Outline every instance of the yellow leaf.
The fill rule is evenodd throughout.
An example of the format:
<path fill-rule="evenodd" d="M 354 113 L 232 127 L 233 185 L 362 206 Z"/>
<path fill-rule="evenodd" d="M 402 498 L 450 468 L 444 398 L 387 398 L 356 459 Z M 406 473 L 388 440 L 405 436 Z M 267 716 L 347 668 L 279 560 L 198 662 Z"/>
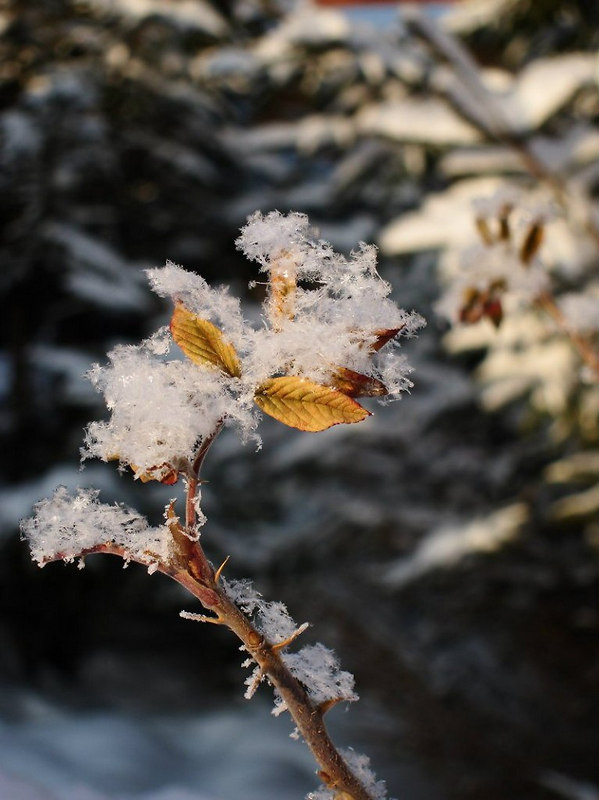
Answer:
<path fill-rule="evenodd" d="M 170 325 L 173 338 L 188 358 L 197 364 L 215 366 L 233 377 L 238 377 L 241 373 L 241 365 L 235 349 L 224 337 L 221 331 L 212 323 L 199 317 L 191 312 L 179 303 L 175 308 Z"/>
<path fill-rule="evenodd" d="M 289 426 L 305 431 L 315 432 L 323 430 L 340 423 L 355 423 L 364 419 L 371 414 L 359 404 L 341 392 L 297 376 L 284 376 L 268 379 L 256 391 L 254 399 L 262 411 Z"/>

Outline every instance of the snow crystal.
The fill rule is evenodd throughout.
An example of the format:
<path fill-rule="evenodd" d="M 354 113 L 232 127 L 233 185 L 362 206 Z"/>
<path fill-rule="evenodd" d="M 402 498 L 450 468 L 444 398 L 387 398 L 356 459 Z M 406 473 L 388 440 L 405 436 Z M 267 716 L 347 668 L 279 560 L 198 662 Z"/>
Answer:
<path fill-rule="evenodd" d="M 169 557 L 170 532 L 166 526 L 151 528 L 144 517 L 123 505 L 107 505 L 98 501 L 99 491 L 94 489 L 78 489 L 73 497 L 65 487 L 58 487 L 52 498 L 43 500 L 34 506 L 35 515 L 21 522 L 21 530 L 24 537 L 29 543 L 32 557 L 41 567 L 48 559 L 61 558 L 70 562 L 84 551 L 106 543 L 113 543 L 123 548 L 131 557 L 151 565 L 159 561 L 167 561 Z"/>
<path fill-rule="evenodd" d="M 227 287 L 212 288 L 201 276 L 183 269 L 168 260 L 165 267 L 145 270 L 154 293 L 162 297 L 167 297 L 181 303 L 192 312 L 203 318 L 211 321 L 226 331 L 228 338 L 232 340 L 233 344 L 239 347 L 243 338 L 245 326 L 241 313 L 239 300 L 230 296 Z"/>
<path fill-rule="evenodd" d="M 289 670 L 305 687 L 312 701 L 317 705 L 330 700 L 342 699 L 346 701 L 354 701 L 359 698 L 355 692 L 353 674 L 340 669 L 338 659 L 334 652 L 318 642 L 313 645 L 307 645 L 295 653 L 283 652 L 282 657 Z M 300 633 L 307 627 L 307 622 L 298 627 L 288 613 L 287 609 L 282 602 L 266 602 L 249 580 L 223 580 L 223 584 L 230 599 L 245 613 L 253 617 L 256 628 L 272 644 L 278 644 Z M 262 678 L 261 671 L 257 667 L 245 682 L 248 687 L 245 696 L 250 699 Z M 276 716 L 286 710 L 285 703 L 275 691 L 275 707 L 273 712 Z M 250 659 L 245 665 L 252 664 Z"/>
<path fill-rule="evenodd" d="M 356 778 L 370 794 L 374 800 L 385 800 L 387 797 L 387 791 L 385 781 L 376 779 L 376 776 L 370 766 L 370 760 L 366 755 L 358 753 L 351 748 L 340 751 L 346 763 Z M 320 786 L 316 791 L 311 792 L 307 795 L 306 800 L 335 800 L 338 796 L 337 792 L 324 786 Z"/>
<path fill-rule="evenodd" d="M 264 215 L 258 211 L 249 217 L 236 242 L 237 247 L 242 250 L 248 259 L 258 261 L 264 269 L 268 270 L 272 262 L 284 252 L 297 252 L 299 257 L 310 241 L 310 227 L 308 218 L 305 214 L 295 213 L 284 215 L 277 211 Z"/>
<path fill-rule="evenodd" d="M 234 400 L 220 372 L 199 366 L 189 360 L 163 361 L 153 354 L 162 348 L 162 339 L 153 337 L 147 346 L 117 346 L 109 355 L 109 366 L 95 365 L 88 374 L 93 385 L 104 394 L 107 406 L 112 412 L 110 421 L 94 421 L 87 426 L 83 458 L 96 457 L 106 461 L 117 459 L 123 464 L 132 465 L 137 477 L 166 465 L 176 465 L 184 458 L 192 459 L 197 441 L 211 434 L 222 417 L 238 420 L 244 430 L 250 430 L 255 423 L 255 413 Z"/>
<path fill-rule="evenodd" d="M 338 659 L 334 652 L 320 643 L 303 647 L 297 652 L 283 654 L 283 659 L 292 673 L 307 689 L 310 697 L 314 703 L 319 704 L 327 701 L 341 698 L 346 701 L 356 701 L 359 696 L 355 693 L 354 682 L 354 676 L 349 672 L 340 670 Z"/>
<path fill-rule="evenodd" d="M 271 644 L 276 644 L 284 641 L 291 637 L 297 630 L 297 626 L 294 620 L 290 616 L 286 607 L 281 601 L 269 602 L 264 600 L 262 596 L 253 586 L 250 580 L 227 580 L 222 577 L 223 584 L 229 598 L 246 614 L 254 617 L 255 625 Z"/>
<path fill-rule="evenodd" d="M 303 214 L 291 213 L 286 216 L 277 211 L 265 215 L 257 212 L 251 216 L 236 243 L 247 257 L 255 260 L 274 277 L 283 276 L 293 288 L 293 300 L 285 299 L 285 312 L 280 319 L 268 303 L 265 312 L 270 327 L 253 332 L 253 343 L 247 354 L 246 367 L 258 382 L 274 374 L 290 370 L 318 382 L 327 382 L 337 364 L 380 379 L 379 355 L 374 356 L 368 346 L 376 339 L 375 330 L 398 328 L 403 336 L 410 336 L 425 324 L 418 314 L 406 312 L 388 298 L 392 287 L 378 275 L 376 247 L 362 243 L 346 258 L 333 250 L 330 244 L 319 239 Z M 411 385 L 405 377 L 410 370 L 405 359 L 389 356 L 390 347 L 384 357 L 386 377 L 392 387 L 390 393 L 395 394 Z M 301 281 L 310 283 L 306 288 Z M 394 368 L 397 379 L 392 378 Z"/>
<path fill-rule="evenodd" d="M 343 757 L 355 776 L 370 793 L 375 800 L 384 800 L 387 796 L 387 792 L 385 782 L 381 780 L 377 781 L 375 774 L 370 766 L 370 759 L 366 755 L 358 753 L 351 748 L 342 750 Z"/>

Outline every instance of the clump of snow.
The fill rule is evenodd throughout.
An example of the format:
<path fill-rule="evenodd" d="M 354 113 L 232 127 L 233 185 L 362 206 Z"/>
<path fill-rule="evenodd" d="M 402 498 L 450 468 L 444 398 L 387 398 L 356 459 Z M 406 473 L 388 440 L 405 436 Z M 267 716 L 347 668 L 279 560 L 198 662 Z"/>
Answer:
<path fill-rule="evenodd" d="M 30 547 L 32 557 L 41 567 L 47 561 L 58 557 L 70 563 L 83 552 L 107 543 L 111 543 L 121 547 L 133 558 L 151 566 L 169 559 L 170 532 L 166 526 L 151 528 L 144 517 L 123 505 L 110 505 L 98 502 L 99 491 L 94 489 L 79 489 L 72 496 L 65 487 L 58 487 L 52 498 L 41 501 L 34 506 L 35 515 L 21 522 L 21 530 Z"/>
<path fill-rule="evenodd" d="M 475 198 L 472 204 L 473 210 L 478 217 L 489 218 L 494 218 L 500 216 L 508 209 L 512 209 L 522 202 L 523 194 L 519 188 L 509 185 L 499 186 L 496 192 L 488 196 Z"/>
<path fill-rule="evenodd" d="M 297 630 L 298 626 L 289 614 L 285 605 L 281 601 L 270 602 L 265 600 L 248 579 L 238 580 L 228 580 L 222 578 L 223 585 L 228 596 L 243 612 L 253 618 L 255 626 L 271 644 L 278 644 L 290 638 Z"/>
<path fill-rule="evenodd" d="M 317 705 L 330 700 L 342 699 L 349 702 L 358 700 L 358 696 L 355 692 L 354 677 L 350 672 L 341 670 L 337 656 L 333 651 L 320 643 L 312 645 L 306 645 L 297 652 L 283 654 L 283 659 L 293 675 L 305 686 L 311 699 Z"/>
<path fill-rule="evenodd" d="M 484 296 L 488 293 L 491 298 L 500 298 L 503 309 L 511 310 L 532 304 L 548 289 L 550 281 L 547 267 L 539 256 L 537 251 L 543 239 L 543 226 L 557 214 L 556 205 L 534 194 L 527 196 L 515 186 L 505 185 L 489 196 L 475 198 L 472 203 L 475 218 L 482 242 L 465 247 L 453 255 L 458 267 L 451 277 L 448 287 L 436 305 L 436 311 L 452 322 L 457 322 L 469 296 L 475 291 Z M 527 254 L 526 239 L 536 227 L 539 233 L 538 241 Z"/>
<path fill-rule="evenodd" d="M 435 306 L 435 310 L 441 315 L 453 322 L 457 321 L 466 296 L 469 290 L 474 289 L 482 293 L 494 286 L 501 287 L 500 293 L 504 306 L 516 308 L 533 303 L 549 286 L 549 277 L 546 269 L 539 259 L 535 259 L 531 264 L 523 264 L 510 242 L 498 242 L 490 246 L 477 245 L 464 251 L 461 255 L 461 269 Z"/>
<path fill-rule="evenodd" d="M 161 297 L 172 299 L 176 302 L 180 302 L 188 309 L 199 316 L 212 322 L 226 331 L 229 339 L 237 346 L 241 344 L 246 326 L 241 313 L 239 299 L 231 297 L 227 287 L 212 288 L 201 276 L 186 270 L 168 260 L 165 267 L 145 270 L 152 290 Z"/>
<path fill-rule="evenodd" d="M 191 459 L 197 442 L 212 433 L 221 418 L 237 419 L 246 431 L 255 425 L 255 413 L 234 400 L 221 372 L 193 364 L 190 360 L 164 360 L 155 354 L 164 347 L 160 337 L 139 346 L 117 346 L 109 355 L 109 364 L 105 366 L 96 365 L 87 374 L 93 385 L 104 394 L 106 404 L 111 413 L 110 421 L 93 421 L 87 426 L 83 458 L 96 457 L 106 461 L 118 459 L 121 463 L 131 465 L 137 476 L 152 472 L 164 464 L 177 465 L 183 459 Z"/>
<path fill-rule="evenodd" d="M 354 686 L 354 678 L 351 673 L 341 670 L 335 653 L 318 642 L 314 645 L 308 645 L 295 652 L 282 652 L 282 658 L 292 674 L 304 685 L 312 701 L 317 705 L 330 700 L 354 701 L 358 699 Z M 298 627 L 289 614 L 284 604 L 280 602 L 266 602 L 249 580 L 235 580 L 227 581 L 222 579 L 228 596 L 245 613 L 253 617 L 255 626 L 271 644 L 280 644 L 302 632 L 307 626 L 307 622 Z M 262 677 L 258 668 L 246 681 L 248 688 L 245 696 L 250 699 Z M 286 710 L 285 702 L 276 694 L 274 712 L 275 716 Z"/>
<path fill-rule="evenodd" d="M 236 243 L 249 259 L 256 260 L 274 281 L 283 278 L 294 295 L 292 301 L 285 300 L 286 314 L 278 316 L 271 302 L 265 306 L 265 316 L 269 325 L 253 333 L 253 345 L 247 355 L 247 367 L 257 380 L 288 370 L 319 382 L 327 382 L 337 364 L 384 381 L 392 397 L 412 385 L 407 376 L 411 370 L 406 360 L 396 355 L 391 345 L 384 355 L 373 354 L 369 346 L 376 340 L 375 331 L 398 328 L 401 336 L 411 336 L 425 323 L 418 314 L 400 309 L 389 297 L 391 286 L 378 275 L 376 247 L 362 243 L 347 258 L 333 250 L 330 244 L 320 239 L 304 214 L 292 213 L 285 216 L 276 210 L 266 215 L 257 212 L 251 216 Z"/>

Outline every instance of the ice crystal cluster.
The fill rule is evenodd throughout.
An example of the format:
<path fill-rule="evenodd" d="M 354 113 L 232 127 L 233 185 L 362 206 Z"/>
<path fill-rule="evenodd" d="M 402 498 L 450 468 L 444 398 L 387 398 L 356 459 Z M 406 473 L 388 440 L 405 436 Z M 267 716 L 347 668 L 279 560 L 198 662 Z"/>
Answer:
<path fill-rule="evenodd" d="M 354 678 L 351 673 L 341 670 L 337 657 L 334 652 L 320 643 L 307 645 L 295 652 L 283 652 L 282 657 L 292 674 L 305 686 L 312 701 L 317 705 L 331 701 L 339 701 L 350 702 L 358 699 L 354 686 Z M 224 581 L 227 594 L 244 613 L 252 616 L 256 629 L 262 633 L 271 644 L 280 645 L 296 636 L 308 627 L 307 623 L 298 626 L 289 614 L 284 603 L 265 601 L 248 580 Z M 260 680 L 260 673 L 257 667 L 246 681 L 247 688 L 246 699 L 251 698 Z M 276 717 L 287 708 L 282 698 L 275 693 L 275 706 L 273 712 Z"/>
<path fill-rule="evenodd" d="M 145 518 L 136 512 L 120 504 L 109 505 L 99 502 L 97 489 L 78 489 L 73 497 L 64 487 L 58 487 L 52 498 L 40 501 L 35 508 L 35 515 L 21 523 L 22 532 L 29 542 L 32 557 L 41 567 L 48 558 L 61 558 L 68 562 L 100 545 L 109 542 L 123 549 L 126 559 L 135 559 L 152 567 L 159 562 L 167 562 L 169 557 L 169 538 L 166 526 L 150 527 Z"/>
<path fill-rule="evenodd" d="M 341 751 L 343 758 L 354 774 L 365 788 L 371 795 L 374 800 L 385 800 L 388 795 L 385 781 L 376 779 L 376 776 L 370 766 L 370 759 L 365 755 L 357 752 L 351 748 Z M 334 800 L 338 796 L 335 791 L 324 786 L 322 786 L 314 792 L 309 793 L 306 800 Z"/>
<path fill-rule="evenodd" d="M 305 215 L 296 213 L 285 216 L 275 211 L 266 216 L 256 212 L 243 229 L 236 243 L 247 257 L 258 262 L 262 271 L 270 276 L 272 287 L 279 280 L 288 282 L 293 288 L 287 307 L 279 308 L 267 300 L 265 311 L 266 325 L 250 334 L 248 357 L 253 375 L 257 380 L 287 368 L 291 362 L 299 373 L 317 381 L 327 382 L 336 364 L 381 379 L 391 398 L 412 385 L 408 378 L 409 364 L 392 349 L 373 360 L 367 345 L 373 343 L 380 328 L 398 329 L 403 336 L 410 336 L 425 323 L 420 316 L 400 309 L 389 297 L 391 286 L 379 276 L 376 266 L 376 247 L 362 243 L 348 258 L 335 252 L 330 244 L 317 238 Z"/>

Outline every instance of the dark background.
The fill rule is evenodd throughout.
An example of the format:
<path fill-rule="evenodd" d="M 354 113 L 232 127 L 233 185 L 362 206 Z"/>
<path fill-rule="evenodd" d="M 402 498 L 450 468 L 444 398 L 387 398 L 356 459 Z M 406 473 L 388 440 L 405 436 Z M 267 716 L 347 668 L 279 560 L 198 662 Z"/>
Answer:
<path fill-rule="evenodd" d="M 387 135 L 360 122 L 362 110 L 401 98 L 432 99 L 443 57 L 394 19 L 383 32 L 349 27 L 336 15 L 298 23 L 292 2 L 157 3 L 152 8 L 117 2 L 7 3 L 0 49 L 0 148 L 1 426 L 0 699 L 6 734 L 36 720 L 31 698 L 87 720 L 90 714 L 196 716 L 243 706 L 240 654 L 226 633 L 178 619 L 179 609 L 194 607 L 165 579 L 105 557 L 90 559 L 84 571 L 52 565 L 39 572 L 18 536 L 17 521 L 59 483 L 99 486 L 103 499 L 125 501 L 157 520 L 172 490 L 135 484 L 108 465 L 90 465 L 80 474 L 77 454 L 86 422 L 106 413 L 81 374 L 117 342 L 135 342 L 166 321 L 167 308 L 147 290 L 142 269 L 172 260 L 256 302 L 246 289 L 255 272 L 233 248 L 238 229 L 254 209 L 303 210 L 337 248 L 347 253 L 360 239 L 377 242 L 385 226 L 460 179 L 441 168 L 460 143 Z M 564 486 L 547 482 L 547 467 L 566 455 L 596 452 L 596 415 L 584 430 L 572 422 L 581 399 L 575 386 L 560 420 L 536 409 L 526 392 L 492 414 L 483 410 L 474 374 L 488 347 L 449 356 L 444 347 L 445 326 L 431 309 L 440 292 L 436 269 L 439 248 L 423 246 L 417 253 L 382 250 L 380 272 L 394 284 L 397 301 L 428 317 L 428 329 L 404 350 L 415 367 L 413 392 L 362 425 L 315 437 L 264 424 L 261 452 L 226 437 L 207 462 L 205 547 L 215 562 L 231 554 L 230 575 L 251 577 L 267 598 L 285 600 L 296 619 L 315 623 L 308 635 L 336 649 L 344 667 L 355 673 L 362 702 L 336 722 L 342 740 L 370 753 L 393 796 L 474 800 L 599 797 L 598 728 L 598 531 L 595 507 L 561 520 L 550 509 L 566 493 L 593 488 L 597 467 Z M 597 12 L 588 4 L 520 1 L 460 30 L 477 62 L 517 74 L 532 61 L 570 52 L 595 53 Z M 427 535 L 446 524 L 461 528 L 515 503 L 526 509 L 527 521 L 516 536 L 498 545 L 469 548 L 461 558 L 434 567 L 399 585 L 390 567 L 414 554 Z M 583 85 L 523 139 L 543 135 L 559 143 L 575 125 L 597 129 L 597 87 Z M 481 166 L 481 172 L 532 186 L 540 181 L 524 168 Z M 109 794 L 152 788 L 130 777 L 108 783 L 88 781 Z M 597 252 L 587 257 L 579 283 L 596 278 Z M 232 746 L 222 762 L 233 773 L 244 756 Z M 499 145 L 488 131 L 481 131 L 480 150 Z M 289 723 L 278 720 L 283 739 Z"/>

